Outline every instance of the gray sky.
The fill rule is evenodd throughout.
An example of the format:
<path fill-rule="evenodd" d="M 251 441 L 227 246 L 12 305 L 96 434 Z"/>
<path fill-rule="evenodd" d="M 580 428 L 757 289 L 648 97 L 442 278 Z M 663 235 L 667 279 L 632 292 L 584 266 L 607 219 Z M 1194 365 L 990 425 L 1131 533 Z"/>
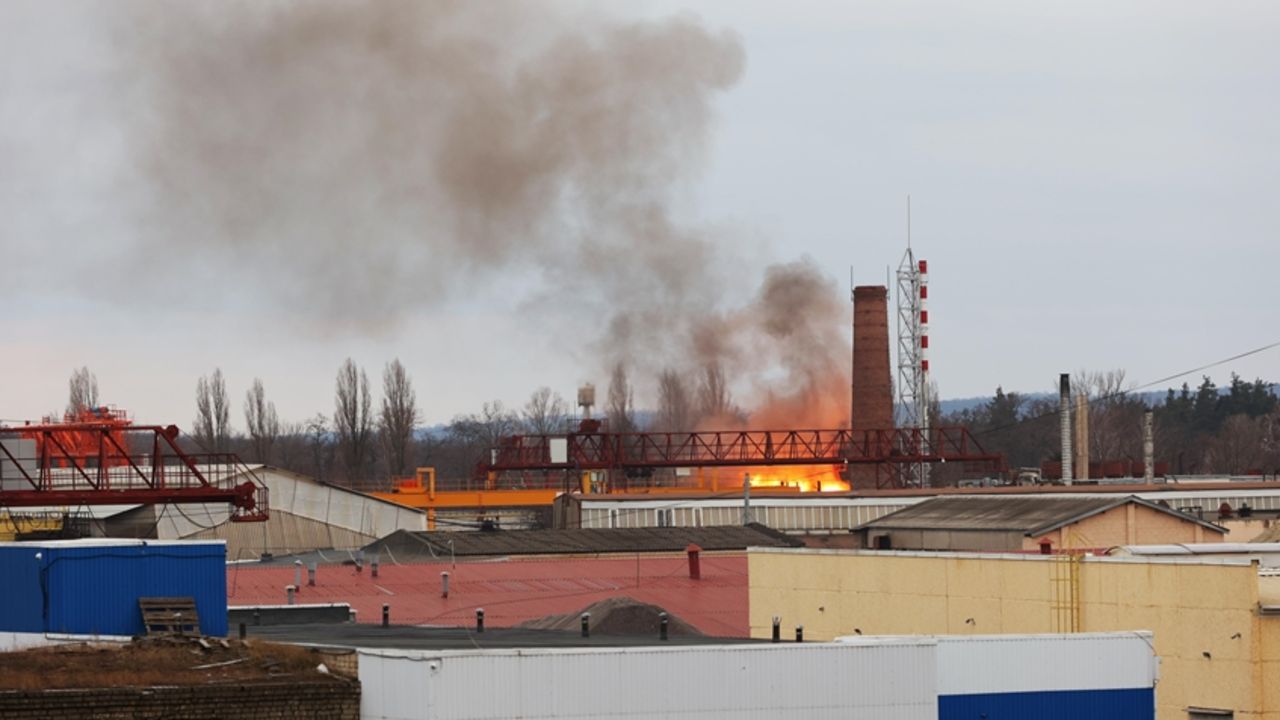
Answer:
<path fill-rule="evenodd" d="M 1280 104 L 1280 8 L 1270 2 L 880 2 L 664 2 L 652 2 L 608 22 L 652 21 L 691 13 L 711 36 L 735 35 L 746 60 L 739 75 L 709 95 L 711 116 L 689 162 L 662 187 L 671 217 L 718 248 L 708 271 L 728 275 L 718 294 L 730 308 L 750 301 L 766 265 L 809 257 L 844 294 L 851 265 L 858 283 L 880 283 L 905 247 L 905 196 L 912 195 L 914 246 L 931 267 L 932 368 L 943 397 L 986 395 L 996 388 L 1047 391 L 1059 371 L 1124 368 L 1132 381 L 1145 382 L 1280 339 L 1275 270 L 1280 262 Z M 102 397 L 146 421 L 190 426 L 196 377 L 222 367 L 236 405 L 256 375 L 288 420 L 331 411 L 337 364 L 350 355 L 376 379 L 383 362 L 398 356 L 412 373 L 427 422 L 442 422 L 494 398 L 518 407 L 535 387 L 548 384 L 569 398 L 580 381 L 607 382 L 596 329 L 575 330 L 584 316 L 571 294 L 543 292 L 549 273 L 528 268 L 546 260 L 518 255 L 492 271 L 458 280 L 448 262 L 390 270 L 391 298 L 406 311 L 393 323 L 315 322 L 315 315 L 339 313 L 308 295 L 267 288 L 295 259 L 241 247 L 247 267 L 153 240 L 139 254 L 138 239 L 156 235 L 155 204 L 191 201 L 180 182 L 138 197 L 157 160 L 140 147 L 174 98 L 157 100 L 129 51 L 135 29 L 93 3 L 0 3 L 0 296 L 8 310 L 0 353 L 0 419 L 34 418 L 65 405 L 67 377 L 81 364 L 97 373 Z M 1280 351 L 1273 350 L 1211 371 L 1221 384 L 1231 372 L 1277 379 Z M 575 23 L 579 6 L 558 4 L 560 22 Z M 194 225 L 164 225 L 166 233 L 202 232 Z M 325 146 L 324 136 L 298 139 L 298 147 Z M 310 260 L 306 273 L 341 273 Z M 755 384 L 737 390 L 748 406 Z M 632 263 L 612 245 L 618 267 Z"/>

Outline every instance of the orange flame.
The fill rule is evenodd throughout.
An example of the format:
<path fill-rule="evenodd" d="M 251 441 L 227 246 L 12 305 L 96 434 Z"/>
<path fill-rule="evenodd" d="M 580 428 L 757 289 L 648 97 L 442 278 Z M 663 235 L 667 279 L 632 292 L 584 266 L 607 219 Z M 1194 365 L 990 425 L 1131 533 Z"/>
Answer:
<path fill-rule="evenodd" d="M 767 488 L 788 489 L 803 493 L 818 492 L 845 492 L 850 490 L 850 484 L 840 477 L 841 465 L 804 465 L 802 466 L 764 466 L 739 468 L 735 470 L 719 470 L 717 480 L 718 487 L 727 487 L 740 486 L 745 475 L 749 475 L 752 488 Z"/>

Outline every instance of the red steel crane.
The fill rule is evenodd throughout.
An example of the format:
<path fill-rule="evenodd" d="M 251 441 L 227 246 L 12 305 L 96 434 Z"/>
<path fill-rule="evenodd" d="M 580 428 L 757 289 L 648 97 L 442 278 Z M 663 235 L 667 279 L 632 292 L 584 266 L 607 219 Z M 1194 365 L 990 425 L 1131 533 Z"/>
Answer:
<path fill-rule="evenodd" d="M 635 432 L 617 433 L 601 431 L 599 422 L 584 421 L 578 432 L 543 435 L 519 435 L 505 438 L 476 469 L 480 478 L 507 472 L 541 472 L 571 470 L 609 470 L 642 473 L 653 468 L 813 465 L 861 465 L 877 467 L 876 484 L 881 487 L 899 484 L 907 467 L 924 463 L 959 463 L 969 473 L 999 473 L 1003 467 L 1003 456 L 985 451 L 965 427 L 904 428 L 884 430 L 763 430 L 672 432 Z"/>
<path fill-rule="evenodd" d="M 68 417 L 68 421 L 0 427 L 0 507 L 65 506 L 117 504 L 226 503 L 232 505 L 232 521 L 262 521 L 268 518 L 267 488 L 234 453 L 187 454 L 176 443 L 179 433 L 177 426 L 133 425 L 122 412 L 97 408 Z"/>

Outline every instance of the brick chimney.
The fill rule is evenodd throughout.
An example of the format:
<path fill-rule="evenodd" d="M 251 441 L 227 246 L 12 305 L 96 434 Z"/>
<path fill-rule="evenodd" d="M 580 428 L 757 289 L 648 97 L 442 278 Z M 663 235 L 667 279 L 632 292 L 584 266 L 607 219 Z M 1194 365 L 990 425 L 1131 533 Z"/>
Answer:
<path fill-rule="evenodd" d="M 873 429 L 886 430 L 894 427 L 894 415 L 890 366 L 888 320 L 888 289 L 883 286 L 858 286 L 853 291 L 854 301 L 852 411 L 851 428 L 856 431 Z"/>

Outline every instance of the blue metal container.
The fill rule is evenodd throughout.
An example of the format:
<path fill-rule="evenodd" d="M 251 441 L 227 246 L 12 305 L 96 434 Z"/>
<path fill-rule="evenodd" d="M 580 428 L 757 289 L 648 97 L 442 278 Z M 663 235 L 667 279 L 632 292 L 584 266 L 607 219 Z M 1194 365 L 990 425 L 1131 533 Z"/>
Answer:
<path fill-rule="evenodd" d="M 144 597 L 193 597 L 196 603 L 202 635 L 225 636 L 228 632 L 224 541 L 93 540 L 0 543 L 0 576 L 6 578 L 4 592 L 0 593 L 0 631 L 133 636 L 145 633 L 137 600 Z"/>

